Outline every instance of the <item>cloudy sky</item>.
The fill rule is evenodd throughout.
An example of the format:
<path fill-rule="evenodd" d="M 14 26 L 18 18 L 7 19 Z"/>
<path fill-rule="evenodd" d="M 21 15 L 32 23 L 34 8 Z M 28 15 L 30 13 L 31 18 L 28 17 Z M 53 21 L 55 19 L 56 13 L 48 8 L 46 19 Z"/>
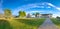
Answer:
<path fill-rule="evenodd" d="M 0 9 L 1 14 L 2 12 L 5 8 L 7 8 L 11 9 L 13 15 L 18 15 L 18 13 L 20 10 L 25 11 L 27 12 L 25 13 L 30 13 L 39 12 L 41 14 L 47 14 L 52 13 L 54 17 L 59 16 L 60 16 L 60 0 L 0 0 L 0 7 L 2 7 L 3 7 L 2 11 L 1 8 Z M 4 6 L 1 6 L 2 5 Z"/>
<path fill-rule="evenodd" d="M 2 6 L 2 1 L 0 0 L 0 13 L 3 13 Z"/>

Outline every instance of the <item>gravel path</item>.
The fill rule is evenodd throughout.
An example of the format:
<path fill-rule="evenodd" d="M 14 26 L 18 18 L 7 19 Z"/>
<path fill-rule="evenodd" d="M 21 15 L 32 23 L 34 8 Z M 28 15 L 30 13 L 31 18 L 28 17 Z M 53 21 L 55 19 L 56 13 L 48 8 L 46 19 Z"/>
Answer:
<path fill-rule="evenodd" d="M 45 21 L 38 29 L 60 29 L 56 27 L 55 24 L 53 24 L 51 20 L 50 20 L 48 17 Z"/>

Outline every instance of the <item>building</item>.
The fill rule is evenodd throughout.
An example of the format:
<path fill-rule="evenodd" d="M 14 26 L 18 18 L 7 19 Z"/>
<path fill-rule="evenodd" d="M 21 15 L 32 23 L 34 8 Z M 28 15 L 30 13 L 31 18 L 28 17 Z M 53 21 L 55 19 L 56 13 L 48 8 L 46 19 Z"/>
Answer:
<path fill-rule="evenodd" d="M 31 18 L 31 14 L 28 13 L 26 17 L 29 18 Z"/>
<path fill-rule="evenodd" d="M 51 18 L 52 16 L 52 14 L 42 14 L 38 15 L 40 18 Z"/>
<path fill-rule="evenodd" d="M 27 15 L 28 17 L 26 18 L 51 18 L 52 16 L 52 14 L 41 14 L 37 15 L 37 17 L 34 16 L 36 15 L 29 15 L 31 14 Z"/>

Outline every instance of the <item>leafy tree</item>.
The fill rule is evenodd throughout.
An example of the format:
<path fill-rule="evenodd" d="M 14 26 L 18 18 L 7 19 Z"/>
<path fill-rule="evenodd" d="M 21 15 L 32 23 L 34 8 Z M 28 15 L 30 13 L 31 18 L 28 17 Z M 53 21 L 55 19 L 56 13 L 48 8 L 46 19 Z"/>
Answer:
<path fill-rule="evenodd" d="M 35 15 L 35 13 L 31 14 L 34 15 Z"/>
<path fill-rule="evenodd" d="M 19 11 L 19 17 L 25 17 L 26 15 L 25 11 Z"/>
<path fill-rule="evenodd" d="M 36 18 L 39 14 L 38 12 L 32 14 L 35 15 Z"/>
<path fill-rule="evenodd" d="M 24 10 L 23 12 L 24 18 L 26 16 L 26 12 Z"/>
<path fill-rule="evenodd" d="M 35 15 L 37 17 L 39 14 L 37 11 Z"/>
<path fill-rule="evenodd" d="M 11 10 L 9 9 L 5 9 L 4 12 L 6 16 L 11 16 Z"/>
<path fill-rule="evenodd" d="M 56 18 L 60 19 L 60 17 L 58 15 Z"/>
<path fill-rule="evenodd" d="M 19 17 L 23 16 L 22 15 L 22 11 L 19 11 Z"/>
<path fill-rule="evenodd" d="M 12 14 L 10 9 L 5 9 L 4 12 L 4 14 L 6 18 L 10 18 Z"/>

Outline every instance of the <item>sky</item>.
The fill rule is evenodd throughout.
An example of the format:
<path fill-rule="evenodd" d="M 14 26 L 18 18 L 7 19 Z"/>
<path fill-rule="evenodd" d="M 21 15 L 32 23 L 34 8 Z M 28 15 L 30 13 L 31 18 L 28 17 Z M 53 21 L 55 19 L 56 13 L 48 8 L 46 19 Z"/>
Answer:
<path fill-rule="evenodd" d="M 2 13 L 5 8 L 7 8 L 11 9 L 13 15 L 18 15 L 18 13 L 21 9 L 21 11 L 25 11 L 27 13 L 32 13 L 39 12 L 41 14 L 47 14 L 52 13 L 53 15 L 53 17 L 60 16 L 60 0 L 0 0 L 0 13 Z"/>
<path fill-rule="evenodd" d="M 3 13 L 2 6 L 2 1 L 0 0 L 0 13 Z"/>

